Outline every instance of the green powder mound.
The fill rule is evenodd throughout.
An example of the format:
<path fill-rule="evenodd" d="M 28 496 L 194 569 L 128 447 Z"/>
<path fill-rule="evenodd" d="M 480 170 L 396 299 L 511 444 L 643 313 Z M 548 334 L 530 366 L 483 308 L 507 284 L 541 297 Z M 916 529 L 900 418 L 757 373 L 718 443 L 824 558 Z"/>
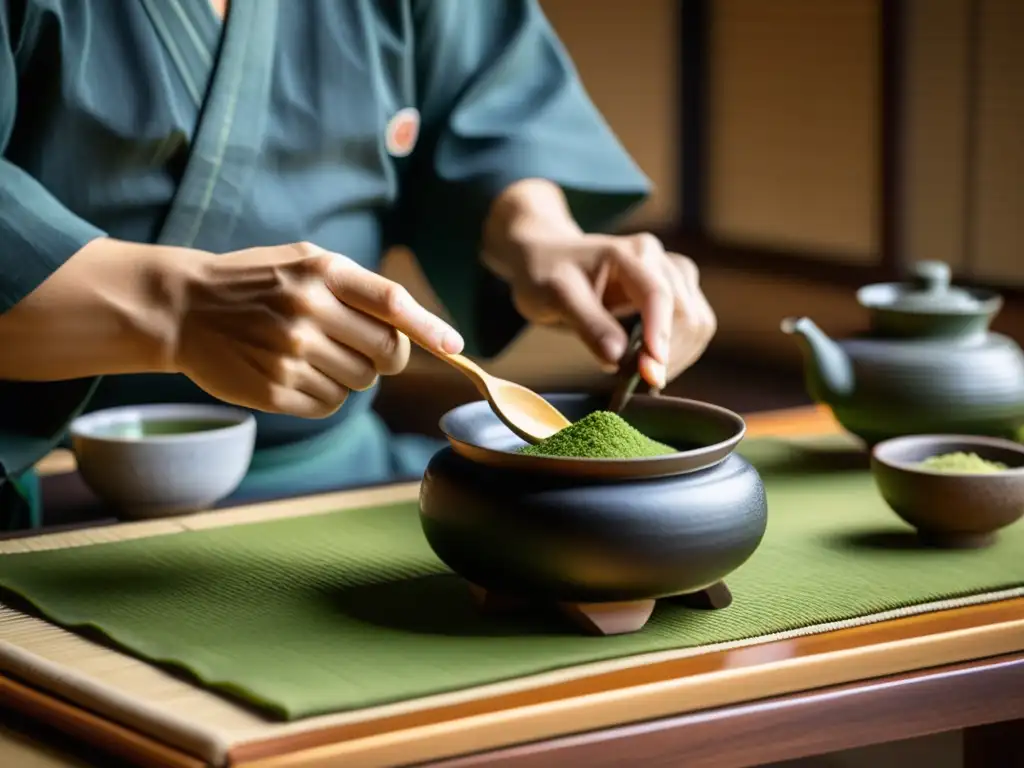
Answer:
<path fill-rule="evenodd" d="M 930 457 L 921 462 L 922 466 L 928 469 L 941 472 L 983 474 L 996 473 L 1008 469 L 1005 464 L 984 459 L 975 453 L 955 452 Z"/>
<path fill-rule="evenodd" d="M 590 414 L 537 444 L 526 446 L 519 451 L 526 455 L 557 457 L 621 459 L 652 457 L 675 453 L 676 449 L 648 438 L 613 412 L 599 411 Z"/>

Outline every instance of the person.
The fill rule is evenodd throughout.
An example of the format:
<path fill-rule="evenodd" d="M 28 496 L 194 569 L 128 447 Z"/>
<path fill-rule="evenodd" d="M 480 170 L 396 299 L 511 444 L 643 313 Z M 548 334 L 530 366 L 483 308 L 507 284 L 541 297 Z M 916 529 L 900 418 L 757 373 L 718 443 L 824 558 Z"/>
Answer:
<path fill-rule="evenodd" d="M 399 374 L 410 356 L 410 340 L 429 349 L 491 357 L 504 348 L 527 323 L 567 325 L 605 365 L 615 365 L 627 340 L 618 318 L 638 311 L 646 324 L 641 374 L 657 387 L 699 358 L 716 328 L 692 260 L 667 252 L 652 235 L 607 235 L 649 191 L 649 184 L 597 111 L 536 0 L 302 0 L 144 0 L 122 3 L 69 0 L 0 0 L 0 509 L 10 524 L 39 523 L 31 467 L 64 438 L 69 421 L 84 411 L 129 403 L 221 401 L 251 409 L 257 416 L 257 451 L 240 495 L 270 489 L 306 492 L 421 473 L 432 447 L 389 436 L 371 408 L 377 377 Z M 375 273 L 382 253 L 395 244 L 411 248 L 451 318 L 450 324 L 418 305 L 403 288 Z"/>

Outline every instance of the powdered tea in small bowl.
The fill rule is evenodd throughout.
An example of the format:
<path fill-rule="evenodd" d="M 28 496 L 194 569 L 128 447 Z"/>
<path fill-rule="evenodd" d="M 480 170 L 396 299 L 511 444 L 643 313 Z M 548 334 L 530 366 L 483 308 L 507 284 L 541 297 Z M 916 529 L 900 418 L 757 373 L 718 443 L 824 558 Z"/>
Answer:
<path fill-rule="evenodd" d="M 968 474 L 990 474 L 1007 470 L 1007 465 L 1001 462 L 987 460 L 973 452 L 958 451 L 950 453 L 940 454 L 928 457 L 919 463 L 922 468 L 943 473 Z"/>
<path fill-rule="evenodd" d="M 1024 517 L 1024 446 L 1012 441 L 989 437 L 946 435 L 919 435 L 892 439 L 875 445 L 872 454 L 872 471 L 881 495 L 897 515 L 916 529 L 922 541 L 929 545 L 961 548 L 986 546 L 994 542 L 996 532 Z"/>

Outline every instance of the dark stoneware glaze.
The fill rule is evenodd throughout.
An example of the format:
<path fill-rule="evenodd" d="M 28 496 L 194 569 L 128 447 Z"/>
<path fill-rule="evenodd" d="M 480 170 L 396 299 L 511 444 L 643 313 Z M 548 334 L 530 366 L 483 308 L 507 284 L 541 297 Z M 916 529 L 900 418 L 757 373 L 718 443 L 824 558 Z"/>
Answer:
<path fill-rule="evenodd" d="M 644 602 L 648 616 L 656 598 L 697 593 L 716 584 L 751 557 L 766 532 L 767 504 L 763 485 L 757 471 L 741 457 L 731 453 L 710 466 L 673 476 L 626 479 L 602 479 L 479 464 L 448 447 L 435 455 L 427 468 L 420 491 L 421 522 L 428 542 L 440 559 L 469 582 L 488 593 L 563 606 Z M 551 400 L 572 419 L 601 406 L 601 402 L 585 396 L 552 396 Z M 476 408 L 462 415 L 471 416 L 480 442 L 496 441 L 499 451 L 503 440 L 492 425 L 479 423 Z M 622 415 L 629 420 L 631 407 L 643 408 L 645 397 L 636 397 Z M 707 418 L 718 421 L 720 409 L 709 407 Z M 692 401 L 680 401 L 695 420 Z M 714 604 L 715 589 L 707 595 Z M 671 404 L 674 398 L 657 398 Z"/>
<path fill-rule="evenodd" d="M 994 542 L 995 532 L 1019 520 L 1024 514 L 1024 447 L 1012 441 L 986 437 L 955 435 L 920 435 L 892 439 L 876 445 L 872 452 L 872 472 L 881 495 L 897 515 L 917 530 L 923 542 L 935 546 L 964 548 L 986 546 Z M 930 457 L 956 452 L 975 453 L 985 460 L 1000 462 L 1009 468 L 1005 471 L 989 474 L 947 473 L 921 467 L 919 463 Z"/>
<path fill-rule="evenodd" d="M 989 331 L 990 323 L 1003 304 L 998 294 L 950 287 L 948 266 L 933 261 L 918 264 L 917 284 L 883 284 L 867 286 L 858 292 L 858 300 L 871 314 L 871 330 L 865 336 L 834 342 L 808 318 L 784 320 L 782 330 L 796 336 L 804 352 L 808 392 L 815 400 L 827 404 L 843 427 L 871 444 L 893 437 L 925 433 L 948 433 L 1012 437 L 1024 423 L 1024 353 L 1012 339 Z"/>

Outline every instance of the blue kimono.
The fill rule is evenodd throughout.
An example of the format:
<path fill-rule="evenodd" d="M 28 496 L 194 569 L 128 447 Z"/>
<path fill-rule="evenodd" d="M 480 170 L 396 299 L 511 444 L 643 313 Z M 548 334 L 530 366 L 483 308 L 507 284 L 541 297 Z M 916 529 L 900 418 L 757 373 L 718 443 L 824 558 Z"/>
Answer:
<path fill-rule="evenodd" d="M 0 0 L 0 313 L 16 305 L 86 243 L 98 236 L 223 252 L 308 240 L 374 268 L 390 245 L 409 246 L 474 354 L 489 356 L 501 350 L 521 328 L 503 285 L 482 269 L 478 256 L 482 224 L 495 196 L 516 180 L 538 176 L 561 184 L 582 227 L 594 232 L 605 228 L 646 194 L 647 182 L 584 93 L 570 61 L 535 0 L 236 0 L 222 22 L 206 0 Z M 353 394 L 335 417 L 320 421 L 258 413 L 257 456 L 239 495 L 284 488 L 296 494 L 418 475 L 435 445 L 396 442 L 372 412 L 373 392 Z M 183 376 L 141 375 L 49 383 L 0 382 L 0 516 L 25 515 L 25 473 L 63 438 L 69 420 L 84 410 L 141 402 L 209 402 L 211 398 Z M 411 153 L 395 151 L 385 138 L 394 115 L 413 108 L 421 119 L 420 135 Z"/>

